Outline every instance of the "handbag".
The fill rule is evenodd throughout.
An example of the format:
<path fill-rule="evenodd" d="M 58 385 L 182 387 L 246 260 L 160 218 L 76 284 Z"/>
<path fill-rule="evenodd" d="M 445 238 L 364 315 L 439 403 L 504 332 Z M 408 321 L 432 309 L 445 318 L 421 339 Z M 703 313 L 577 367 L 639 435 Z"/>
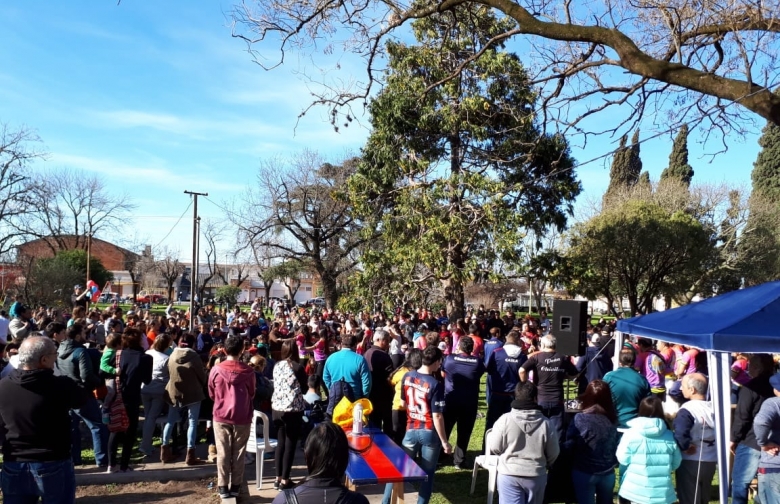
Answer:
<path fill-rule="evenodd" d="M 113 401 L 110 406 L 109 415 L 109 421 L 108 428 L 109 432 L 126 432 L 129 427 L 129 421 L 122 397 L 120 383 L 120 360 L 121 350 L 116 353 L 116 360 L 115 396 Z"/>

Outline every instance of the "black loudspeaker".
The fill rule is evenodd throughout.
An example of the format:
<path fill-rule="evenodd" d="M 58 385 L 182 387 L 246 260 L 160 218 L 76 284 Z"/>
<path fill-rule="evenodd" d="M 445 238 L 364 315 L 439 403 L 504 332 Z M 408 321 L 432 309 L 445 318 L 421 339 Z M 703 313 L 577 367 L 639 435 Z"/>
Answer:
<path fill-rule="evenodd" d="M 586 333 L 588 320 L 587 309 L 587 301 L 559 300 L 555 300 L 553 306 L 553 318 L 552 333 L 555 337 L 557 341 L 557 351 L 564 355 L 571 356 L 575 355 L 580 356 L 585 355 L 587 345 L 586 338 Z"/>

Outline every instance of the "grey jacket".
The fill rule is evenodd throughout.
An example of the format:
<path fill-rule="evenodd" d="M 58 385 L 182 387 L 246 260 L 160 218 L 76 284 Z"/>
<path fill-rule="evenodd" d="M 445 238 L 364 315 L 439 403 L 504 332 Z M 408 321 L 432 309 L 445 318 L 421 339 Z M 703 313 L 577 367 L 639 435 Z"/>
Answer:
<path fill-rule="evenodd" d="M 78 385 L 86 390 L 91 391 L 98 387 L 102 383 L 93 364 L 88 351 L 83 345 L 70 339 L 66 339 L 60 343 L 58 350 L 58 368 L 62 374 L 74 380 Z"/>
<path fill-rule="evenodd" d="M 770 443 L 780 444 L 780 398 L 776 397 L 766 399 L 763 403 L 758 414 L 754 420 L 753 427 L 758 445 L 762 447 Z M 761 451 L 759 466 L 761 468 L 780 468 L 780 456 L 772 456 L 768 451 Z"/>
<path fill-rule="evenodd" d="M 487 447 L 490 452 L 499 456 L 497 469 L 499 474 L 518 476 L 532 478 L 546 474 L 546 468 L 552 465 L 560 453 L 559 440 L 556 432 L 539 410 L 521 410 L 513 408 L 510 412 L 503 415 L 496 421 L 490 434 L 487 439 Z"/>

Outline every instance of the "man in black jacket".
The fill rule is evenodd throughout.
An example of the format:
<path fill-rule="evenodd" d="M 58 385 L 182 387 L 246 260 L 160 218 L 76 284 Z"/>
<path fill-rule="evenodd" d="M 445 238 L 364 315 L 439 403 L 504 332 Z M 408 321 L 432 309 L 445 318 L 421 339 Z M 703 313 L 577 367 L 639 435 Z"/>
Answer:
<path fill-rule="evenodd" d="M 753 428 L 753 422 L 766 398 L 774 397 L 774 390 L 768 379 L 774 374 L 774 364 L 771 354 L 754 354 L 749 360 L 748 371 L 752 379 L 739 390 L 738 399 L 731 430 L 731 443 L 730 448 L 734 458 L 732 481 L 732 504 L 747 504 L 749 485 L 756 476 L 759 463 L 760 451 Z"/>
<path fill-rule="evenodd" d="M 69 409 L 81 408 L 88 395 L 72 380 L 63 376 L 55 376 L 53 371 L 57 358 L 57 351 L 51 339 L 38 336 L 25 338 L 19 350 L 20 367 L 0 382 L 0 431 L 4 438 L 2 449 L 3 467 L 0 484 L 6 502 L 34 502 L 42 497 L 44 502 L 54 498 L 61 503 L 75 503 L 75 476 L 71 454 L 70 420 Z"/>
<path fill-rule="evenodd" d="M 100 467 L 108 467 L 108 454 L 107 450 L 109 434 L 106 426 L 103 422 L 98 400 L 91 394 L 101 383 L 94 360 L 91 356 L 89 351 L 84 345 L 84 328 L 79 324 L 73 324 L 66 330 L 66 337 L 60 344 L 58 351 L 58 368 L 63 375 L 74 381 L 75 384 L 90 395 L 82 408 L 76 408 L 71 411 L 71 438 L 72 456 L 74 464 L 81 465 L 81 445 L 80 422 L 84 421 L 92 436 L 96 464 Z M 97 363 L 99 368 L 99 359 Z"/>

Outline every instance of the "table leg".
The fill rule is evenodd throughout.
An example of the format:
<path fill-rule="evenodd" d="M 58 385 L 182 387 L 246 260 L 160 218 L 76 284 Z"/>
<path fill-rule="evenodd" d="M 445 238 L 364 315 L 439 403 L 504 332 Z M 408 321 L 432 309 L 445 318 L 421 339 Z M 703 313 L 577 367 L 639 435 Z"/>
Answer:
<path fill-rule="evenodd" d="M 393 485 L 391 500 L 391 504 L 404 504 L 404 482 L 394 482 Z"/>

